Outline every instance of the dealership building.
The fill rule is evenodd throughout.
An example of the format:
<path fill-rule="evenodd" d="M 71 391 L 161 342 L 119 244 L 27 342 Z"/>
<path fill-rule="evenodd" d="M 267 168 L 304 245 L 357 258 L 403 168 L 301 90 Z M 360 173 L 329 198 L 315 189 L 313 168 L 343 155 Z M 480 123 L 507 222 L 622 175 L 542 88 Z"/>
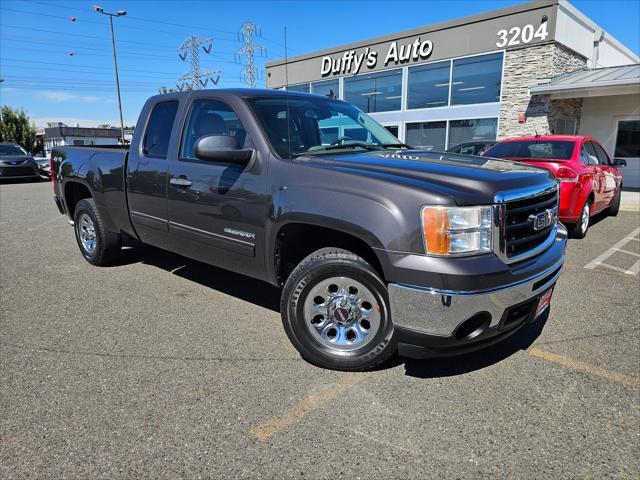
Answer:
<path fill-rule="evenodd" d="M 586 134 L 598 138 L 612 157 L 627 159 L 628 167 L 623 170 L 625 187 L 640 188 L 640 58 L 565 0 L 540 0 L 511 7 L 302 55 L 266 63 L 267 86 L 330 96 L 348 101 L 368 113 L 403 141 L 413 146 L 440 151 L 466 141 L 493 140 L 514 136 L 552 133 Z M 323 132 L 335 136 L 348 136 L 349 132 Z"/>

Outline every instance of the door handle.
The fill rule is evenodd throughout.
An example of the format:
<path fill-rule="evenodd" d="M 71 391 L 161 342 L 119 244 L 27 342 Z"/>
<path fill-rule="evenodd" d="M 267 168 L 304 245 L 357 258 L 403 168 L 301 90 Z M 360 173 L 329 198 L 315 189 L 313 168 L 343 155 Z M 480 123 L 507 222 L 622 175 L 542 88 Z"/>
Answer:
<path fill-rule="evenodd" d="M 183 177 L 175 177 L 170 179 L 170 184 L 180 188 L 187 188 L 192 186 L 192 182 Z"/>

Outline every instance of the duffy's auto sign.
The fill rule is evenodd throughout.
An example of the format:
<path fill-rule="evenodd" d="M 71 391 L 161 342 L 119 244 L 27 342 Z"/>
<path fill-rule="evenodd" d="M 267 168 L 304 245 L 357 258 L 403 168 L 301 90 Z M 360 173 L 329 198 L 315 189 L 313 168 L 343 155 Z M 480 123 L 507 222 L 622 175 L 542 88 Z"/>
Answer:
<path fill-rule="evenodd" d="M 356 74 L 360 72 L 363 66 L 369 69 L 375 68 L 377 64 L 379 56 L 378 51 L 368 47 L 361 51 L 353 50 L 345 51 L 341 56 L 336 58 L 329 56 L 322 57 L 321 64 L 321 76 L 351 74 Z M 385 53 L 383 63 L 384 66 L 401 64 L 429 58 L 433 50 L 433 42 L 429 40 L 421 40 L 419 36 L 412 43 L 399 45 L 397 41 L 391 43 Z"/>

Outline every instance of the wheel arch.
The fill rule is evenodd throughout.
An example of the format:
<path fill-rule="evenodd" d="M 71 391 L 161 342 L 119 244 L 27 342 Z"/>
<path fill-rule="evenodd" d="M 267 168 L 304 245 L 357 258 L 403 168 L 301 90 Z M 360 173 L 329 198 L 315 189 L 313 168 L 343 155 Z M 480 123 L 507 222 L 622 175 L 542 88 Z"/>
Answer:
<path fill-rule="evenodd" d="M 87 183 L 78 179 L 70 179 L 64 182 L 63 193 L 64 201 L 69 218 L 73 220 L 73 218 L 76 206 L 79 201 L 86 198 L 93 198 L 93 195 L 89 186 Z"/>
<path fill-rule="evenodd" d="M 329 247 L 341 248 L 353 252 L 367 261 L 383 280 L 385 279 L 381 260 L 376 252 L 364 235 L 333 226 L 326 226 L 314 223 L 292 220 L 278 226 L 270 252 L 270 267 L 273 273 L 274 284 L 283 285 L 295 266 L 308 255 L 322 248 Z"/>

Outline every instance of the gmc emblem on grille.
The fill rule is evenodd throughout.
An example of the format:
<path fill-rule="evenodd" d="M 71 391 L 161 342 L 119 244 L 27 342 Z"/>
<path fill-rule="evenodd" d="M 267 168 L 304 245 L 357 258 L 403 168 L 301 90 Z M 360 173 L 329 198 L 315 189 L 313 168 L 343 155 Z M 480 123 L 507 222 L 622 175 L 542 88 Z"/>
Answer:
<path fill-rule="evenodd" d="M 552 209 L 547 209 L 544 211 L 535 215 L 531 214 L 529 218 L 533 223 L 533 227 L 534 231 L 538 231 L 548 227 L 556 222 L 557 218 L 557 207 Z"/>

